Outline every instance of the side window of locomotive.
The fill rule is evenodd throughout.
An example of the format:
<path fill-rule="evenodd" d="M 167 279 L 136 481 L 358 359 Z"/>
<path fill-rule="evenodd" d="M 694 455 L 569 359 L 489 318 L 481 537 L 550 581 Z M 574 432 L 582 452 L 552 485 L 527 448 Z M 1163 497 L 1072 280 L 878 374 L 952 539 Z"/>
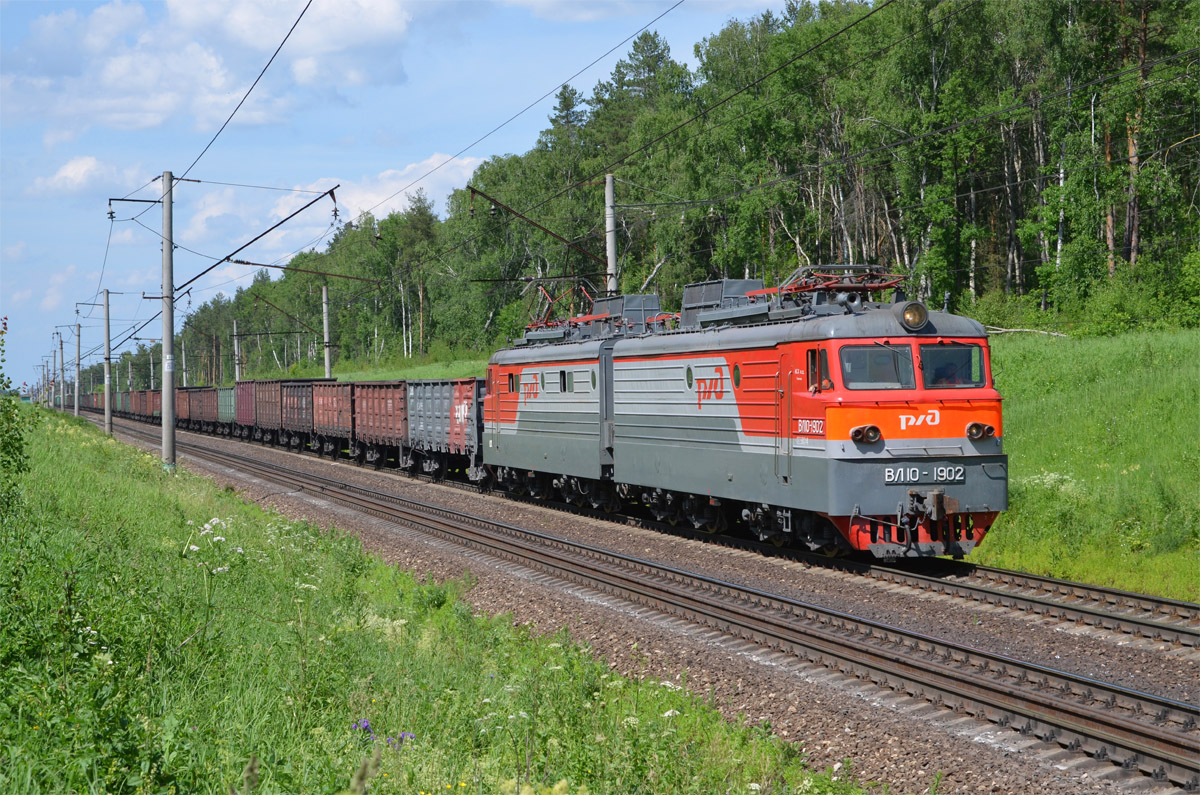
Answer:
<path fill-rule="evenodd" d="M 510 393 L 514 393 L 518 391 L 516 380 L 516 374 L 511 372 L 508 375 L 508 390 Z"/>
<path fill-rule="evenodd" d="M 567 375 L 566 371 L 559 370 L 559 389 L 560 393 L 567 391 Z"/>
<path fill-rule="evenodd" d="M 833 388 L 829 367 L 828 352 L 824 350 L 811 349 L 807 353 L 807 361 L 806 374 L 808 391 L 813 393 L 824 390 L 829 390 Z"/>
<path fill-rule="evenodd" d="M 846 345 L 840 351 L 842 378 L 846 388 L 854 390 L 913 389 L 915 385 L 911 346 L 905 345 Z"/>
<path fill-rule="evenodd" d="M 574 371 L 568 371 L 566 375 L 567 383 L 566 381 L 567 391 L 570 392 L 575 392 L 574 375 Z"/>
<path fill-rule="evenodd" d="M 934 389 L 945 389 L 971 387 L 983 387 L 986 383 L 986 375 L 982 347 L 974 344 L 950 343 L 920 346 L 921 363 L 924 387 Z"/>

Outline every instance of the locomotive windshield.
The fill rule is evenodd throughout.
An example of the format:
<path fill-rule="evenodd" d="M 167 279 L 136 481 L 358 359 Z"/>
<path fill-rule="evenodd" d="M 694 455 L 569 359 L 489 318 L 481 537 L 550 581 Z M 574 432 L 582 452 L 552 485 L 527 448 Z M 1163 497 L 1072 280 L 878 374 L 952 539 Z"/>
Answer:
<path fill-rule="evenodd" d="M 840 351 L 843 381 L 846 388 L 853 390 L 880 389 L 915 389 L 915 381 L 911 345 L 886 345 L 874 344 L 870 345 L 844 345 Z"/>
<path fill-rule="evenodd" d="M 957 343 L 920 346 L 921 365 L 925 387 L 933 389 L 975 387 L 985 386 L 986 378 L 982 349 L 980 345 Z"/>

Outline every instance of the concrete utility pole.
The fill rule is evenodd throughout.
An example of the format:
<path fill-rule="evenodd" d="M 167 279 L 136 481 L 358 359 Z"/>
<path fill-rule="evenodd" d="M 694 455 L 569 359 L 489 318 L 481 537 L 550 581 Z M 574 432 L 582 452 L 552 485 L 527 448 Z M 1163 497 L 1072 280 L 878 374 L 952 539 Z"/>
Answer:
<path fill-rule="evenodd" d="M 80 325 L 77 320 L 76 327 L 76 346 L 75 369 L 74 400 L 74 416 L 79 417 L 80 361 Z"/>
<path fill-rule="evenodd" d="M 65 359 L 63 351 L 64 345 L 64 341 L 61 332 L 59 332 L 59 382 L 61 386 L 59 390 L 59 402 L 61 410 L 65 412 L 65 392 L 66 388 L 65 375 Z"/>
<path fill-rule="evenodd" d="M 182 377 L 183 385 L 185 388 L 189 386 L 188 379 L 188 373 L 186 351 L 186 339 L 181 337 L 182 359 Z"/>
<path fill-rule="evenodd" d="M 149 389 L 154 391 L 155 385 L 155 380 L 154 361 L 152 355 L 149 356 L 150 368 L 150 378 Z"/>
<path fill-rule="evenodd" d="M 605 177 L 605 208 L 606 230 L 607 276 L 606 290 L 608 295 L 616 295 L 618 290 L 617 279 L 616 221 L 615 216 L 615 196 L 614 175 L 608 173 Z"/>
<path fill-rule="evenodd" d="M 174 373 L 175 369 L 173 338 L 174 334 L 173 303 L 173 175 L 171 171 L 164 171 L 162 184 L 164 189 L 162 200 L 163 213 L 162 228 L 163 245 L 162 252 L 162 334 L 163 378 L 161 415 L 162 425 L 162 457 L 164 470 L 174 474 L 176 464 L 175 439 Z"/>
<path fill-rule="evenodd" d="M 109 317 L 109 289 L 103 289 L 103 301 L 105 321 L 104 346 L 104 425 L 106 435 L 112 436 L 112 405 L 111 370 L 111 351 Z"/>
<path fill-rule="evenodd" d="M 328 290 L 327 286 L 323 285 L 322 290 L 323 320 L 324 365 L 325 377 L 332 378 L 331 363 L 331 348 L 329 324 L 329 311 Z"/>
<path fill-rule="evenodd" d="M 234 368 L 235 382 L 241 380 L 240 353 L 240 342 L 237 329 L 237 320 L 234 318 L 233 325 Z"/>

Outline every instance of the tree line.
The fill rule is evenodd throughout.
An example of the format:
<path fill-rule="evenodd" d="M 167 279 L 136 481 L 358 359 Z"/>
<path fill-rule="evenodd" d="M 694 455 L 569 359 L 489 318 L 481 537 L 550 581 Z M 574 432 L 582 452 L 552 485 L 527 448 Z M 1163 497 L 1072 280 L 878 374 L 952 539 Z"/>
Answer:
<path fill-rule="evenodd" d="M 365 215 L 342 225 L 323 250 L 298 253 L 292 266 L 377 280 L 376 286 L 294 271 L 272 281 L 264 271 L 232 297 L 217 296 L 191 313 L 181 334 L 209 382 L 232 380 L 232 321 L 237 317 L 248 374 L 292 373 L 321 360 L 321 284 L 330 287 L 332 335 L 337 356 L 364 364 L 490 352 L 546 312 L 586 311 L 604 284 L 603 266 L 579 248 L 604 257 L 604 173 L 616 174 L 620 291 L 658 293 L 664 307 L 677 310 L 684 284 L 722 277 L 760 278 L 774 285 L 798 267 L 865 263 L 906 276 L 911 294 L 990 323 L 1053 328 L 1076 334 L 1114 333 L 1132 327 L 1193 327 L 1200 324 L 1200 4 L 1176 0 L 900 0 L 876 3 L 840 0 L 815 4 L 790 1 L 783 12 L 732 22 L 695 45 L 695 70 L 674 57 L 662 36 L 646 31 L 589 95 L 563 85 L 546 127 L 525 153 L 490 157 L 472 176 L 471 185 L 558 234 L 552 236 L 462 187 L 446 198 L 442 214 L 424 192 L 382 220 Z"/>

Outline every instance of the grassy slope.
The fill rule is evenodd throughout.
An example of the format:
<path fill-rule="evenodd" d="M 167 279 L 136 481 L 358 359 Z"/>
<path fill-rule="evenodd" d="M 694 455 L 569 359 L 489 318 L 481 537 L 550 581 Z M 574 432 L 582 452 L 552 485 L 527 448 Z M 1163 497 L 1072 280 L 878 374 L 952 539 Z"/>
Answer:
<path fill-rule="evenodd" d="M 356 540 L 306 524 L 288 522 L 182 471 L 168 478 L 155 457 L 106 439 L 83 421 L 47 415 L 31 440 L 32 470 L 24 479 L 25 506 L 0 520 L 0 781 L 1 792 L 222 792 L 237 783 L 251 754 L 260 760 L 258 792 L 334 792 L 378 749 L 371 793 L 513 791 L 512 779 L 533 783 L 536 792 L 746 792 L 755 784 L 774 793 L 856 791 L 850 784 L 805 772 L 798 750 L 757 729 L 725 723 L 714 710 L 671 685 L 623 680 L 567 642 L 534 638 L 505 618 L 476 618 L 455 595 L 465 584 L 431 585 L 364 554 Z"/>
<path fill-rule="evenodd" d="M 993 337 L 995 379 L 1004 399 L 1005 448 L 1010 457 L 1010 510 L 1002 516 L 973 559 L 980 562 L 1200 602 L 1200 373 L 1200 331 L 1160 332 L 1078 340 L 1033 335 Z"/>

